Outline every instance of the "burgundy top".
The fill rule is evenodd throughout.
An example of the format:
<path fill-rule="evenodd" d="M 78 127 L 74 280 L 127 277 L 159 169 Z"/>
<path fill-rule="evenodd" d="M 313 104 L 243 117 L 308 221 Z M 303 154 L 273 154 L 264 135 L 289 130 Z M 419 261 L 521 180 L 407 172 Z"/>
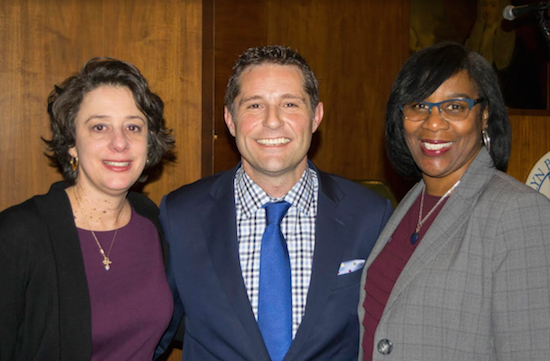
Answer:
<path fill-rule="evenodd" d="M 414 251 L 448 199 L 443 200 L 425 222 L 419 232 L 420 238 L 413 246 L 410 241 L 411 236 L 415 231 L 417 226 L 420 208 L 420 196 L 419 196 L 395 230 L 389 241 L 368 269 L 365 286 L 366 296 L 363 305 L 365 312 L 363 323 L 365 331 L 362 343 L 364 354 L 363 361 L 371 361 L 374 347 L 374 335 L 392 290 L 398 278 Z M 424 217 L 430 211 L 440 198 L 426 194 L 424 199 L 423 212 Z"/>
<path fill-rule="evenodd" d="M 91 304 L 92 343 L 92 360 L 152 360 L 155 348 L 168 325 L 173 311 L 173 298 L 166 279 L 158 231 L 150 220 L 138 214 L 132 209 L 131 220 L 127 225 L 119 229 L 109 257 L 112 262 L 110 270 L 106 271 L 99 249 L 90 231 L 78 228 Z M 115 231 L 94 232 L 107 255 Z"/>

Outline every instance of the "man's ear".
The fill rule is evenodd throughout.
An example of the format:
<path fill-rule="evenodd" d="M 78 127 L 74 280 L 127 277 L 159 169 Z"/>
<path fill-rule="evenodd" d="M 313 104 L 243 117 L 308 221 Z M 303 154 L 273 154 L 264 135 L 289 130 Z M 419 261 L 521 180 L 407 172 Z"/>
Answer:
<path fill-rule="evenodd" d="M 226 106 L 224 106 L 224 120 L 229 131 L 232 136 L 235 137 L 235 126 L 232 115 L 228 107 Z"/>
<path fill-rule="evenodd" d="M 324 114 L 324 107 L 322 102 L 319 102 L 316 107 L 315 112 L 312 123 L 312 133 L 315 133 L 319 126 L 322 121 Z"/>

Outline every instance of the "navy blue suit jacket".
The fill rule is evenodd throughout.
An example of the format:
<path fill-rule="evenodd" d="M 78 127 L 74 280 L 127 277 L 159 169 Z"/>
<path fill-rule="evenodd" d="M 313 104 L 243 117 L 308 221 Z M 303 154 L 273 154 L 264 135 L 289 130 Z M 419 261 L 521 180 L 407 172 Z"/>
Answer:
<path fill-rule="evenodd" d="M 175 297 L 175 310 L 173 319 L 157 350 L 158 355 L 168 346 L 183 316 L 185 324 L 183 347 L 183 360 L 248 360 L 253 361 L 270 360 L 248 298 L 241 272 L 238 250 L 234 196 L 234 179 L 236 168 L 182 187 L 166 196 L 161 203 L 161 222 L 170 246 L 169 279 Z M 337 277 L 341 261 L 367 258 L 378 236 L 392 212 L 391 203 L 375 193 L 356 183 L 319 171 L 309 163 L 318 173 L 319 185 L 319 197 L 312 273 L 304 317 L 284 360 L 357 360 L 359 344 L 359 326 L 357 313 L 361 270 Z"/>

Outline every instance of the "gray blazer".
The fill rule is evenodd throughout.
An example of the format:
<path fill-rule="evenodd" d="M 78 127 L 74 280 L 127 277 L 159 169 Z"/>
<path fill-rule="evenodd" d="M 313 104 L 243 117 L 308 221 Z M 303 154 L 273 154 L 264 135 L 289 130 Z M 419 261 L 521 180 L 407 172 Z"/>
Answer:
<path fill-rule="evenodd" d="M 489 154 L 483 147 L 463 177 L 461 182 L 423 238 L 399 277 L 392 291 L 375 334 L 373 360 L 387 361 L 518 360 L 550 360 L 550 200 L 502 172 L 495 170 Z M 368 268 L 381 251 L 412 204 L 421 192 L 424 182 L 419 182 L 406 195 L 386 225 L 368 259 L 362 275 L 359 309 L 362 339 L 364 331 L 362 324 L 365 312 L 362 306 L 365 298 L 364 286 Z"/>

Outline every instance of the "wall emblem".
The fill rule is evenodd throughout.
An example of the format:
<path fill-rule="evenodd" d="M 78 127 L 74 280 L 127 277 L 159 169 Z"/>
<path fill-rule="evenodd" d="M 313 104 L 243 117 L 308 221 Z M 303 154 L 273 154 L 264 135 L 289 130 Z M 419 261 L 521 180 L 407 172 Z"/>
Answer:
<path fill-rule="evenodd" d="M 526 184 L 537 191 L 545 195 L 550 199 L 550 152 L 548 152 L 538 161 L 536 163 L 532 169 L 527 179 Z"/>

